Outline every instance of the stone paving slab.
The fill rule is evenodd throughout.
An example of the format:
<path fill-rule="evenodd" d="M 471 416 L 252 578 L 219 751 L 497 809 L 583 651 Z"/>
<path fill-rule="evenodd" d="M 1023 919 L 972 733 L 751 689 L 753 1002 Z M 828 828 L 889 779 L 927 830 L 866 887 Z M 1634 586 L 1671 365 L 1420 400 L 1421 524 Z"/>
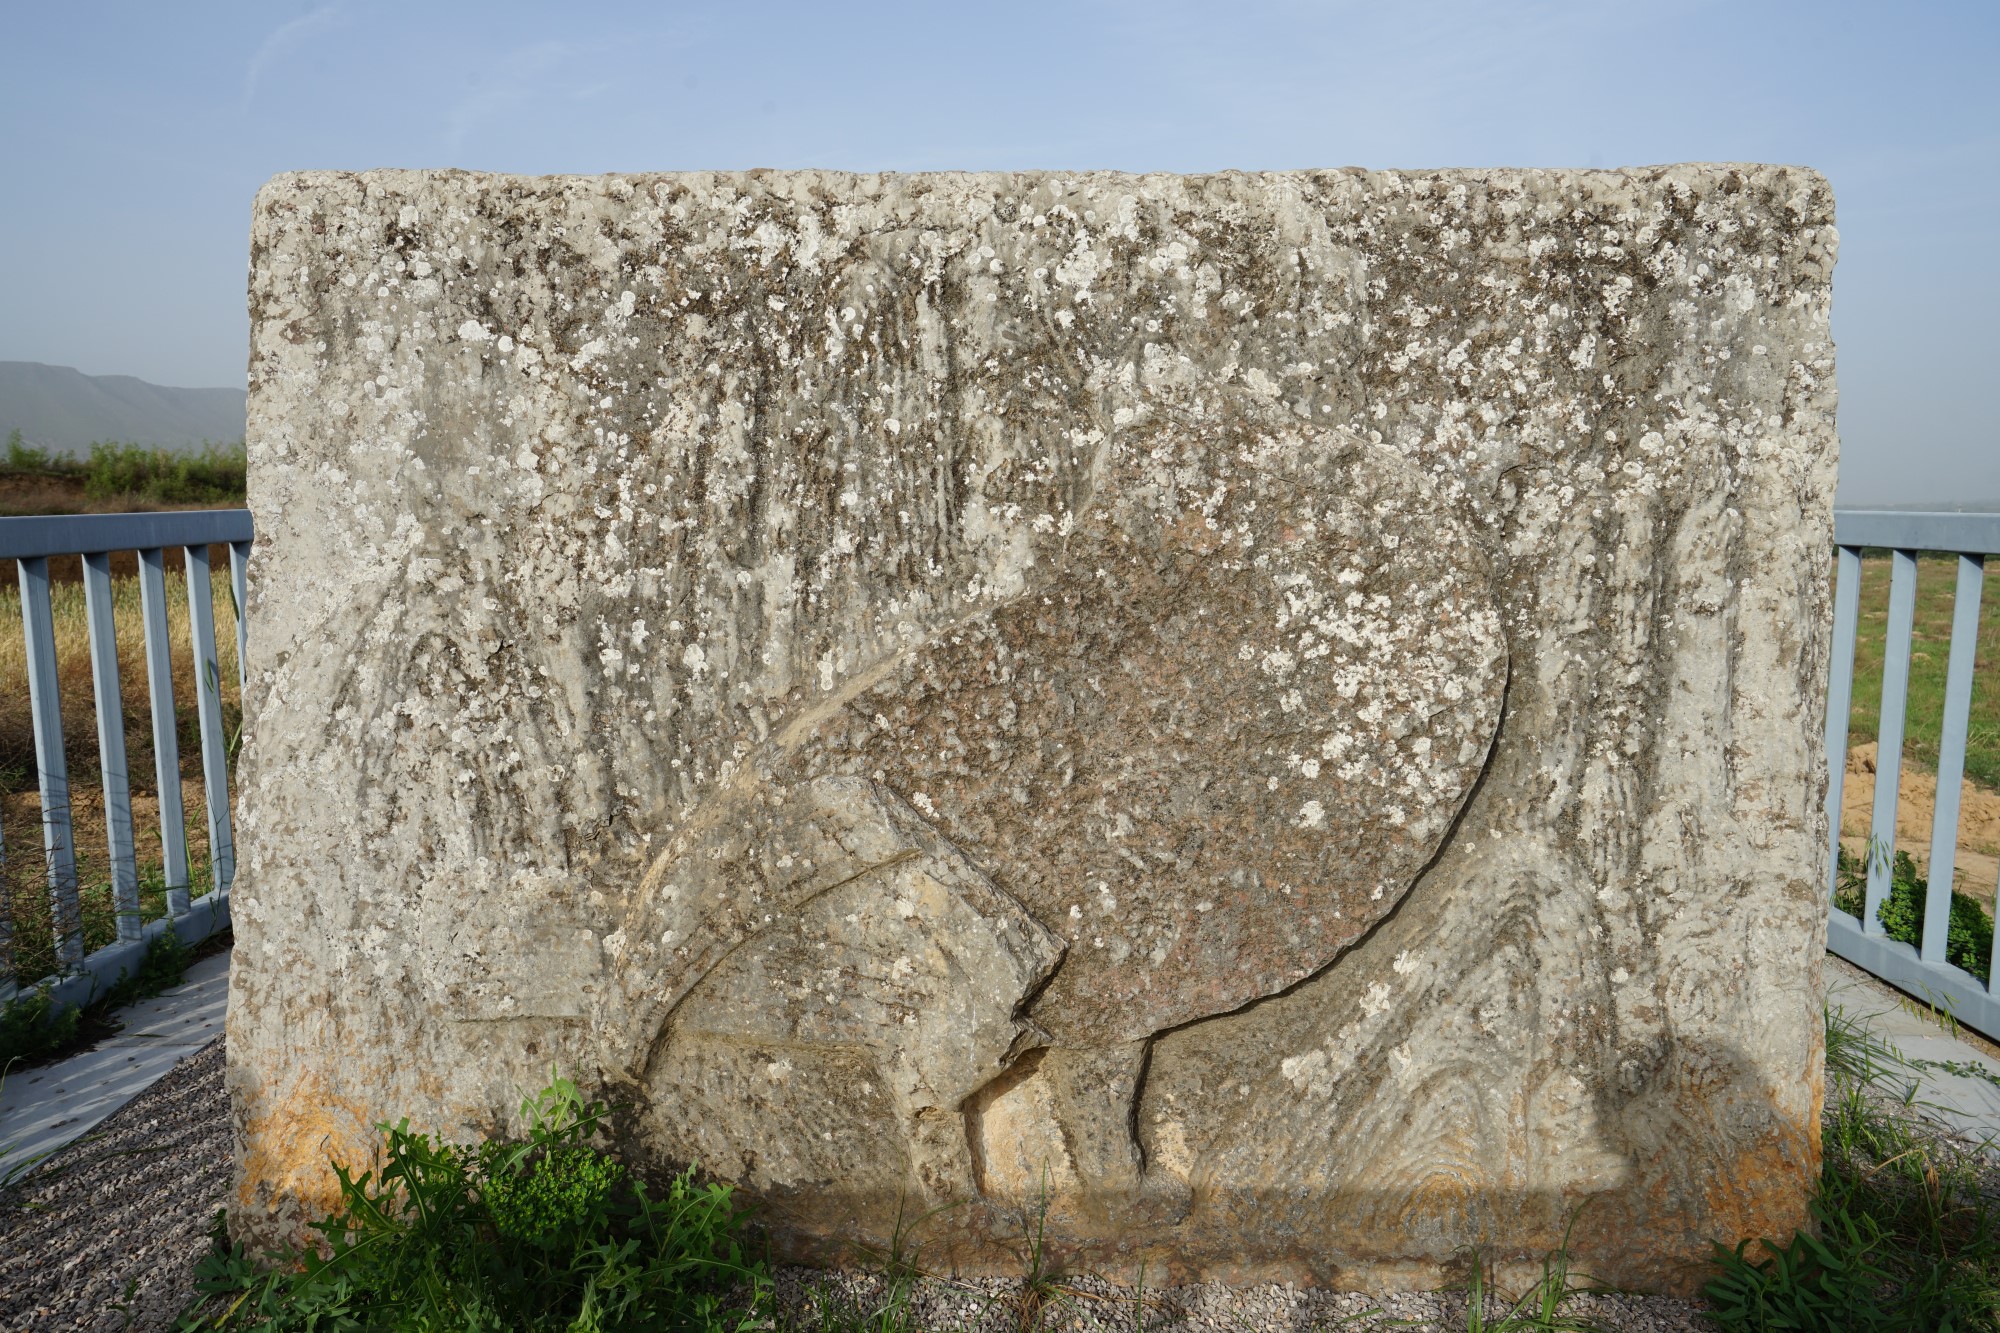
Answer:
<path fill-rule="evenodd" d="M 10 1073 L 0 1088 L 0 1177 L 30 1160 L 53 1153 L 93 1128 L 172 1069 L 175 1064 L 222 1034 L 227 1002 L 231 951 L 225 950 L 190 965 L 180 986 L 118 1012 L 124 1029 L 89 1050 L 57 1062 Z"/>
<path fill-rule="evenodd" d="M 2000 1141 L 2000 1059 L 1991 1053 L 1993 1045 L 1961 1030 L 1956 1034 L 1919 1001 L 1900 993 L 1847 961 L 1828 955 L 1826 977 L 1827 1005 L 1866 1022 L 1871 1032 L 1896 1049 L 1910 1066 L 1897 1074 L 1916 1083 L 1915 1100 L 1925 1104 L 1962 1133 L 1974 1139 Z"/>

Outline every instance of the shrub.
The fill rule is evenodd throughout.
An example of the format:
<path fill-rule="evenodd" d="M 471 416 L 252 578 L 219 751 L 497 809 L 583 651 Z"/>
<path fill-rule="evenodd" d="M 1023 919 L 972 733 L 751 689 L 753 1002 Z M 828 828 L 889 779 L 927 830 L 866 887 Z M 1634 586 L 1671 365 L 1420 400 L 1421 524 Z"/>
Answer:
<path fill-rule="evenodd" d="M 1747 1255 L 1752 1242 L 1745 1240 L 1733 1250 L 1717 1244 L 1715 1257 L 1720 1274 L 1706 1286 L 1713 1320 L 1730 1330 L 1807 1330 L 1841 1333 L 1906 1328 L 1902 1314 L 1885 1311 L 1880 1293 L 1891 1284 L 1891 1275 L 1879 1262 L 1884 1237 L 1872 1218 L 1832 1213 L 1824 1202 L 1815 1199 L 1812 1207 L 1821 1235 L 1798 1232 L 1790 1244 L 1761 1243 L 1770 1257 L 1755 1262 Z"/>
<path fill-rule="evenodd" d="M 34 1063 L 60 1052 L 72 1043 L 77 1033 L 81 1012 L 76 1005 L 57 1005 L 48 987 L 35 987 L 0 1004 L 0 1069 L 18 1063 Z"/>
<path fill-rule="evenodd" d="M 246 461 L 243 445 L 222 448 L 211 445 L 197 453 L 175 452 L 129 444 L 94 443 L 82 470 L 86 495 L 95 500 L 130 496 L 161 504 L 242 504 L 246 491 Z"/>
<path fill-rule="evenodd" d="M 1921 948 L 1928 881 L 1917 873 L 1913 859 L 1905 851 L 1897 851 L 1891 862 L 1891 890 L 1880 905 L 1878 915 L 1886 936 Z M 1993 918 L 1981 904 L 1967 895 L 1953 891 L 1947 930 L 1946 961 L 1983 980 L 1988 976 L 1993 940 Z M 1839 855 L 1837 888 L 1833 905 L 1859 918 L 1866 898 L 1867 863 L 1842 849 Z"/>
<path fill-rule="evenodd" d="M 16 428 L 10 431 L 7 443 L 6 466 L 8 470 L 26 472 L 50 471 L 55 465 L 48 450 L 26 445 L 20 430 Z"/>
<path fill-rule="evenodd" d="M 763 1325 L 770 1287 L 768 1268 L 750 1251 L 743 1218 L 726 1185 L 697 1183 L 691 1170 L 674 1178 L 656 1198 L 642 1181 L 592 1144 L 606 1108 L 585 1101 L 569 1079 L 552 1075 L 551 1085 L 521 1107 L 532 1126 L 528 1140 L 461 1148 L 409 1130 L 408 1122 L 378 1126 L 384 1137 L 379 1175 L 334 1164 L 342 1201 L 335 1214 L 313 1225 L 322 1238 L 318 1250 L 269 1252 L 258 1265 L 241 1248 L 222 1245 L 199 1268 L 197 1284 L 216 1315 L 184 1314 L 181 1329 L 314 1330 L 562 1330 L 567 1333 L 652 1329 L 739 1333 Z"/>

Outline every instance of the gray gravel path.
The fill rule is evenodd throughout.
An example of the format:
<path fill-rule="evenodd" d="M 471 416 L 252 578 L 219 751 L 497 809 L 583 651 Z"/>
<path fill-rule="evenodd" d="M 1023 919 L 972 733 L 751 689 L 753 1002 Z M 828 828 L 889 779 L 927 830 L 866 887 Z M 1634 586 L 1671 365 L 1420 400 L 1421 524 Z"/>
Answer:
<path fill-rule="evenodd" d="M 192 1294 L 192 1267 L 209 1248 L 209 1226 L 227 1191 L 230 1160 L 228 1106 L 223 1087 L 224 1044 L 219 1037 L 182 1062 L 87 1135 L 48 1159 L 0 1196 L 0 1329 L 10 1333 L 168 1329 Z"/>

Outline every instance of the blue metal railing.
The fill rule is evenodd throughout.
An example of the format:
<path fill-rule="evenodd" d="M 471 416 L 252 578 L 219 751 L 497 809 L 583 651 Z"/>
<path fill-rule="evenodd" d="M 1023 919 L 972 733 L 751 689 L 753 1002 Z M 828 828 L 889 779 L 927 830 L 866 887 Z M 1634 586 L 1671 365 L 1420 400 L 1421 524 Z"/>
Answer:
<path fill-rule="evenodd" d="M 137 967 L 152 939 L 172 929 L 188 944 L 228 927 L 229 890 L 235 870 L 227 781 L 227 756 L 208 549 L 213 544 L 227 546 L 236 616 L 239 686 L 247 684 L 244 605 L 252 526 L 247 509 L 163 513 L 0 518 L 0 558 L 17 562 L 41 815 L 42 847 L 57 965 L 54 976 L 17 977 L 11 905 L 0 896 L 0 1001 L 25 984 L 47 984 L 60 1004 L 82 1003 Z M 80 555 L 117 939 L 86 954 L 59 697 L 49 558 Z M 114 623 L 110 555 L 127 550 L 136 552 L 160 819 L 166 916 L 150 922 L 142 920 Z M 183 548 L 203 774 L 212 889 L 197 899 L 191 896 L 168 630 L 166 559 L 174 547 Z"/>
<path fill-rule="evenodd" d="M 2000 969 L 1978 978 L 1945 960 L 1972 698 L 1985 556 L 2000 554 L 2000 514 L 1916 513 L 1844 510 L 1836 514 L 1837 580 L 1826 733 L 1830 780 L 1827 799 L 1830 847 L 1828 950 L 1952 1014 L 1959 1023 L 2000 1039 Z M 1878 913 L 1891 888 L 1916 599 L 1918 553 L 1942 553 L 1956 557 L 1956 589 L 1929 855 L 1923 929 L 1918 948 L 1886 937 Z M 1859 919 L 1831 903 L 1839 883 L 1840 828 L 1859 611 L 1862 552 L 1866 548 L 1887 549 L 1891 563 L 1877 757 L 1864 901 Z"/>

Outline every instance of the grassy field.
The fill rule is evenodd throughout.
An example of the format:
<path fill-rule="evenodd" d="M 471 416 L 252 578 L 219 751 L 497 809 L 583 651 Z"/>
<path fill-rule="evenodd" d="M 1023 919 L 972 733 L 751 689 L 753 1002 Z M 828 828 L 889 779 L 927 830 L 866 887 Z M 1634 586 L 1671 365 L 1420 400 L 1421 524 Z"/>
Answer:
<path fill-rule="evenodd" d="M 1939 753 L 1945 683 L 1955 598 L 1956 556 L 1920 557 L 1919 562 L 1904 755 L 1928 770 L 1935 771 Z M 1965 774 L 1983 787 L 2000 790 L 2000 571 L 1991 571 L 1984 583 Z M 1891 559 L 1885 556 L 1864 558 L 1849 742 L 1856 744 L 1876 740 L 1880 712 Z"/>

